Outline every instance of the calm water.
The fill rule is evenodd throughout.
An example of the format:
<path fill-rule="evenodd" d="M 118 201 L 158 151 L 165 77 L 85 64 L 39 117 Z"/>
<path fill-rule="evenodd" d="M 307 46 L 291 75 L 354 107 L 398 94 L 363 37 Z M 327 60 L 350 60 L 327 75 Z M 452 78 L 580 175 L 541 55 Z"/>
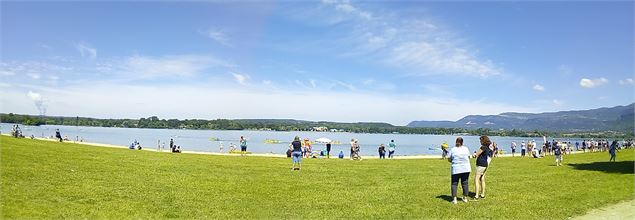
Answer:
<path fill-rule="evenodd" d="M 238 140 L 241 135 L 246 137 L 248 141 L 248 150 L 257 153 L 269 153 L 284 154 L 295 135 L 312 140 L 325 137 L 343 144 L 332 146 L 332 154 L 337 155 L 341 149 L 348 156 L 350 138 L 358 138 L 361 148 L 361 154 L 366 155 L 378 155 L 377 150 L 378 146 L 383 143 L 387 146 L 390 140 L 394 140 L 397 145 L 396 155 L 441 155 L 440 145 L 445 141 L 452 146 L 457 136 L 447 135 L 386 134 L 367 134 L 336 132 L 290 132 L 268 131 L 239 131 L 205 130 L 161 129 L 115 128 L 45 125 L 43 126 L 21 126 L 24 136 L 49 137 L 54 135 L 55 129 L 59 129 L 63 137 L 67 135 L 69 139 L 73 140 L 78 136 L 89 142 L 128 146 L 135 140 L 139 141 L 143 147 L 156 149 L 158 139 L 168 147 L 170 138 L 174 138 L 175 144 L 180 145 L 182 150 L 188 151 L 211 152 L 218 152 L 221 142 L 224 146 L 224 152 L 228 152 L 230 143 L 234 143 L 239 148 Z M 517 143 L 519 153 L 521 141 L 533 140 L 531 138 L 511 137 L 490 137 L 492 141 L 497 142 L 499 147 L 509 153 L 512 140 Z M 478 136 L 463 136 L 465 145 L 473 151 L 477 149 L 479 145 Z M 10 133 L 12 124 L 1 123 L 0 130 L 3 134 Z M 281 140 L 280 144 L 265 144 L 266 139 Z M 322 144 L 313 144 L 313 150 L 326 148 Z M 565 139 L 565 141 L 575 142 L 580 139 Z M 535 138 L 535 142 L 542 143 L 542 138 Z M 217 138 L 221 141 L 213 141 L 209 138 Z"/>

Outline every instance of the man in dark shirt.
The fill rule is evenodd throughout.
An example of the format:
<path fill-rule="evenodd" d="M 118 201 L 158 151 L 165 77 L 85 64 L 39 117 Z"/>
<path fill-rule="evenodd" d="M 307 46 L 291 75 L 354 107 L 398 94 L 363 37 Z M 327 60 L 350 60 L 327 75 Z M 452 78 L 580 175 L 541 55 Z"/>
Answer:
<path fill-rule="evenodd" d="M 292 150 L 293 150 L 292 155 L 292 170 L 299 170 L 301 169 L 302 151 L 302 143 L 300 142 L 300 138 L 297 136 L 296 136 L 291 144 Z M 298 167 L 296 169 L 296 165 L 297 163 Z"/>

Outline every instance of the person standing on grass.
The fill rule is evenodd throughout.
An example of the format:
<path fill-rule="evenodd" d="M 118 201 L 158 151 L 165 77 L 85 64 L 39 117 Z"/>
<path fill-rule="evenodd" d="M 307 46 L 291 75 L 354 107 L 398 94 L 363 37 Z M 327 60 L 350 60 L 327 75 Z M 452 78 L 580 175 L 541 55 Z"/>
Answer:
<path fill-rule="evenodd" d="M 309 158 L 310 157 L 312 153 L 312 149 L 311 144 L 308 138 L 305 138 L 304 141 L 305 153 L 306 158 Z"/>
<path fill-rule="evenodd" d="M 512 157 L 514 157 L 516 150 L 517 145 L 516 142 L 512 141 L 511 143 L 511 147 Z"/>
<path fill-rule="evenodd" d="M 173 139 L 171 137 L 169 144 L 169 146 L 172 152 L 174 152 L 174 148 L 175 148 Z"/>
<path fill-rule="evenodd" d="M 610 146 L 608 152 L 609 150 L 610 158 L 609 162 L 611 161 L 615 162 L 616 157 L 617 145 L 618 145 L 617 141 L 614 140 Z"/>
<path fill-rule="evenodd" d="M 241 155 L 242 156 L 244 156 L 247 150 L 247 143 L 246 139 L 242 136 L 240 138 Z"/>
<path fill-rule="evenodd" d="M 521 146 L 521 157 L 525 157 L 526 151 L 526 145 L 524 141 L 522 141 Z"/>
<path fill-rule="evenodd" d="M 291 169 L 294 170 L 299 170 L 301 169 L 302 151 L 302 143 L 300 142 L 300 138 L 297 136 L 295 136 L 294 140 L 291 144 L 292 150 L 292 165 Z M 298 165 L 298 167 L 295 166 Z"/>
<path fill-rule="evenodd" d="M 475 182 L 476 192 L 475 199 L 484 198 L 485 196 L 485 174 L 492 157 L 493 151 L 492 149 L 493 145 L 488 136 L 481 136 L 480 141 L 481 147 L 474 156 L 478 159 L 476 159 L 476 165 Z"/>
<path fill-rule="evenodd" d="M 451 162 L 451 191 L 453 199 L 452 202 L 453 204 L 457 204 L 457 187 L 460 180 L 463 193 L 463 198 L 461 199 L 465 202 L 468 202 L 467 198 L 469 195 L 469 186 L 468 181 L 471 170 L 470 159 L 470 153 L 468 148 L 463 145 L 463 138 L 459 136 L 456 140 L 455 145 L 449 152 L 448 161 Z"/>
<path fill-rule="evenodd" d="M 327 158 L 330 158 L 331 147 L 331 143 L 329 142 L 330 143 L 326 143 L 326 154 Z"/>
<path fill-rule="evenodd" d="M 379 158 L 381 159 L 385 159 L 386 149 L 384 145 L 385 144 L 380 144 L 379 149 L 378 147 Z"/>
<path fill-rule="evenodd" d="M 350 146 L 350 160 L 353 160 L 353 156 L 355 144 L 355 139 L 351 139 Z"/>
<path fill-rule="evenodd" d="M 55 135 L 56 137 L 59 141 L 60 142 L 64 141 L 63 140 L 60 132 L 59 129 L 56 129 L 56 134 Z"/>
<path fill-rule="evenodd" d="M 396 144 L 395 144 L 394 140 L 391 140 L 390 144 L 389 142 L 389 159 L 393 159 L 396 148 Z"/>
<path fill-rule="evenodd" d="M 556 143 L 554 150 L 553 148 L 553 152 L 555 156 L 555 158 L 556 166 L 561 166 L 562 162 L 562 152 L 561 145 L 557 144 Z"/>
<path fill-rule="evenodd" d="M 448 149 L 449 145 L 445 141 L 441 144 L 442 156 L 442 160 L 447 158 L 448 154 Z"/>

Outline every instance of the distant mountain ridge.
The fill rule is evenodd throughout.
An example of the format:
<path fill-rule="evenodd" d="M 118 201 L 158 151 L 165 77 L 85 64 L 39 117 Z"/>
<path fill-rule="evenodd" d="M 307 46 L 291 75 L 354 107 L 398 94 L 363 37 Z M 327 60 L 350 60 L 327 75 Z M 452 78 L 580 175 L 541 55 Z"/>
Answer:
<path fill-rule="evenodd" d="M 539 113 L 520 113 L 512 112 L 502 113 L 498 115 L 469 115 L 457 121 L 412 121 L 406 126 L 411 127 L 434 127 L 475 129 L 479 128 L 502 129 L 535 130 L 544 130 L 561 132 L 600 131 L 623 131 L 633 133 L 634 127 L 635 103 L 624 106 L 606 107 L 597 109 L 553 112 Z"/>

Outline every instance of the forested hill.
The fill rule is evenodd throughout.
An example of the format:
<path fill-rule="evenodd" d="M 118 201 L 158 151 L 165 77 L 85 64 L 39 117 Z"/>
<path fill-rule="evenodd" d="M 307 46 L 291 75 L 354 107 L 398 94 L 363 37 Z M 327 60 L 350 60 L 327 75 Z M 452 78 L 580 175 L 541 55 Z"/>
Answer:
<path fill-rule="evenodd" d="M 582 132 L 613 131 L 628 132 L 633 133 L 635 118 L 635 104 L 631 104 L 626 106 L 618 106 L 607 108 L 602 108 L 587 110 L 567 111 L 540 113 L 504 113 L 497 115 L 469 115 L 457 121 L 414 121 L 408 124 L 409 127 L 436 127 L 473 129 L 477 128 L 504 129 L 541 130 L 560 132 Z"/>

